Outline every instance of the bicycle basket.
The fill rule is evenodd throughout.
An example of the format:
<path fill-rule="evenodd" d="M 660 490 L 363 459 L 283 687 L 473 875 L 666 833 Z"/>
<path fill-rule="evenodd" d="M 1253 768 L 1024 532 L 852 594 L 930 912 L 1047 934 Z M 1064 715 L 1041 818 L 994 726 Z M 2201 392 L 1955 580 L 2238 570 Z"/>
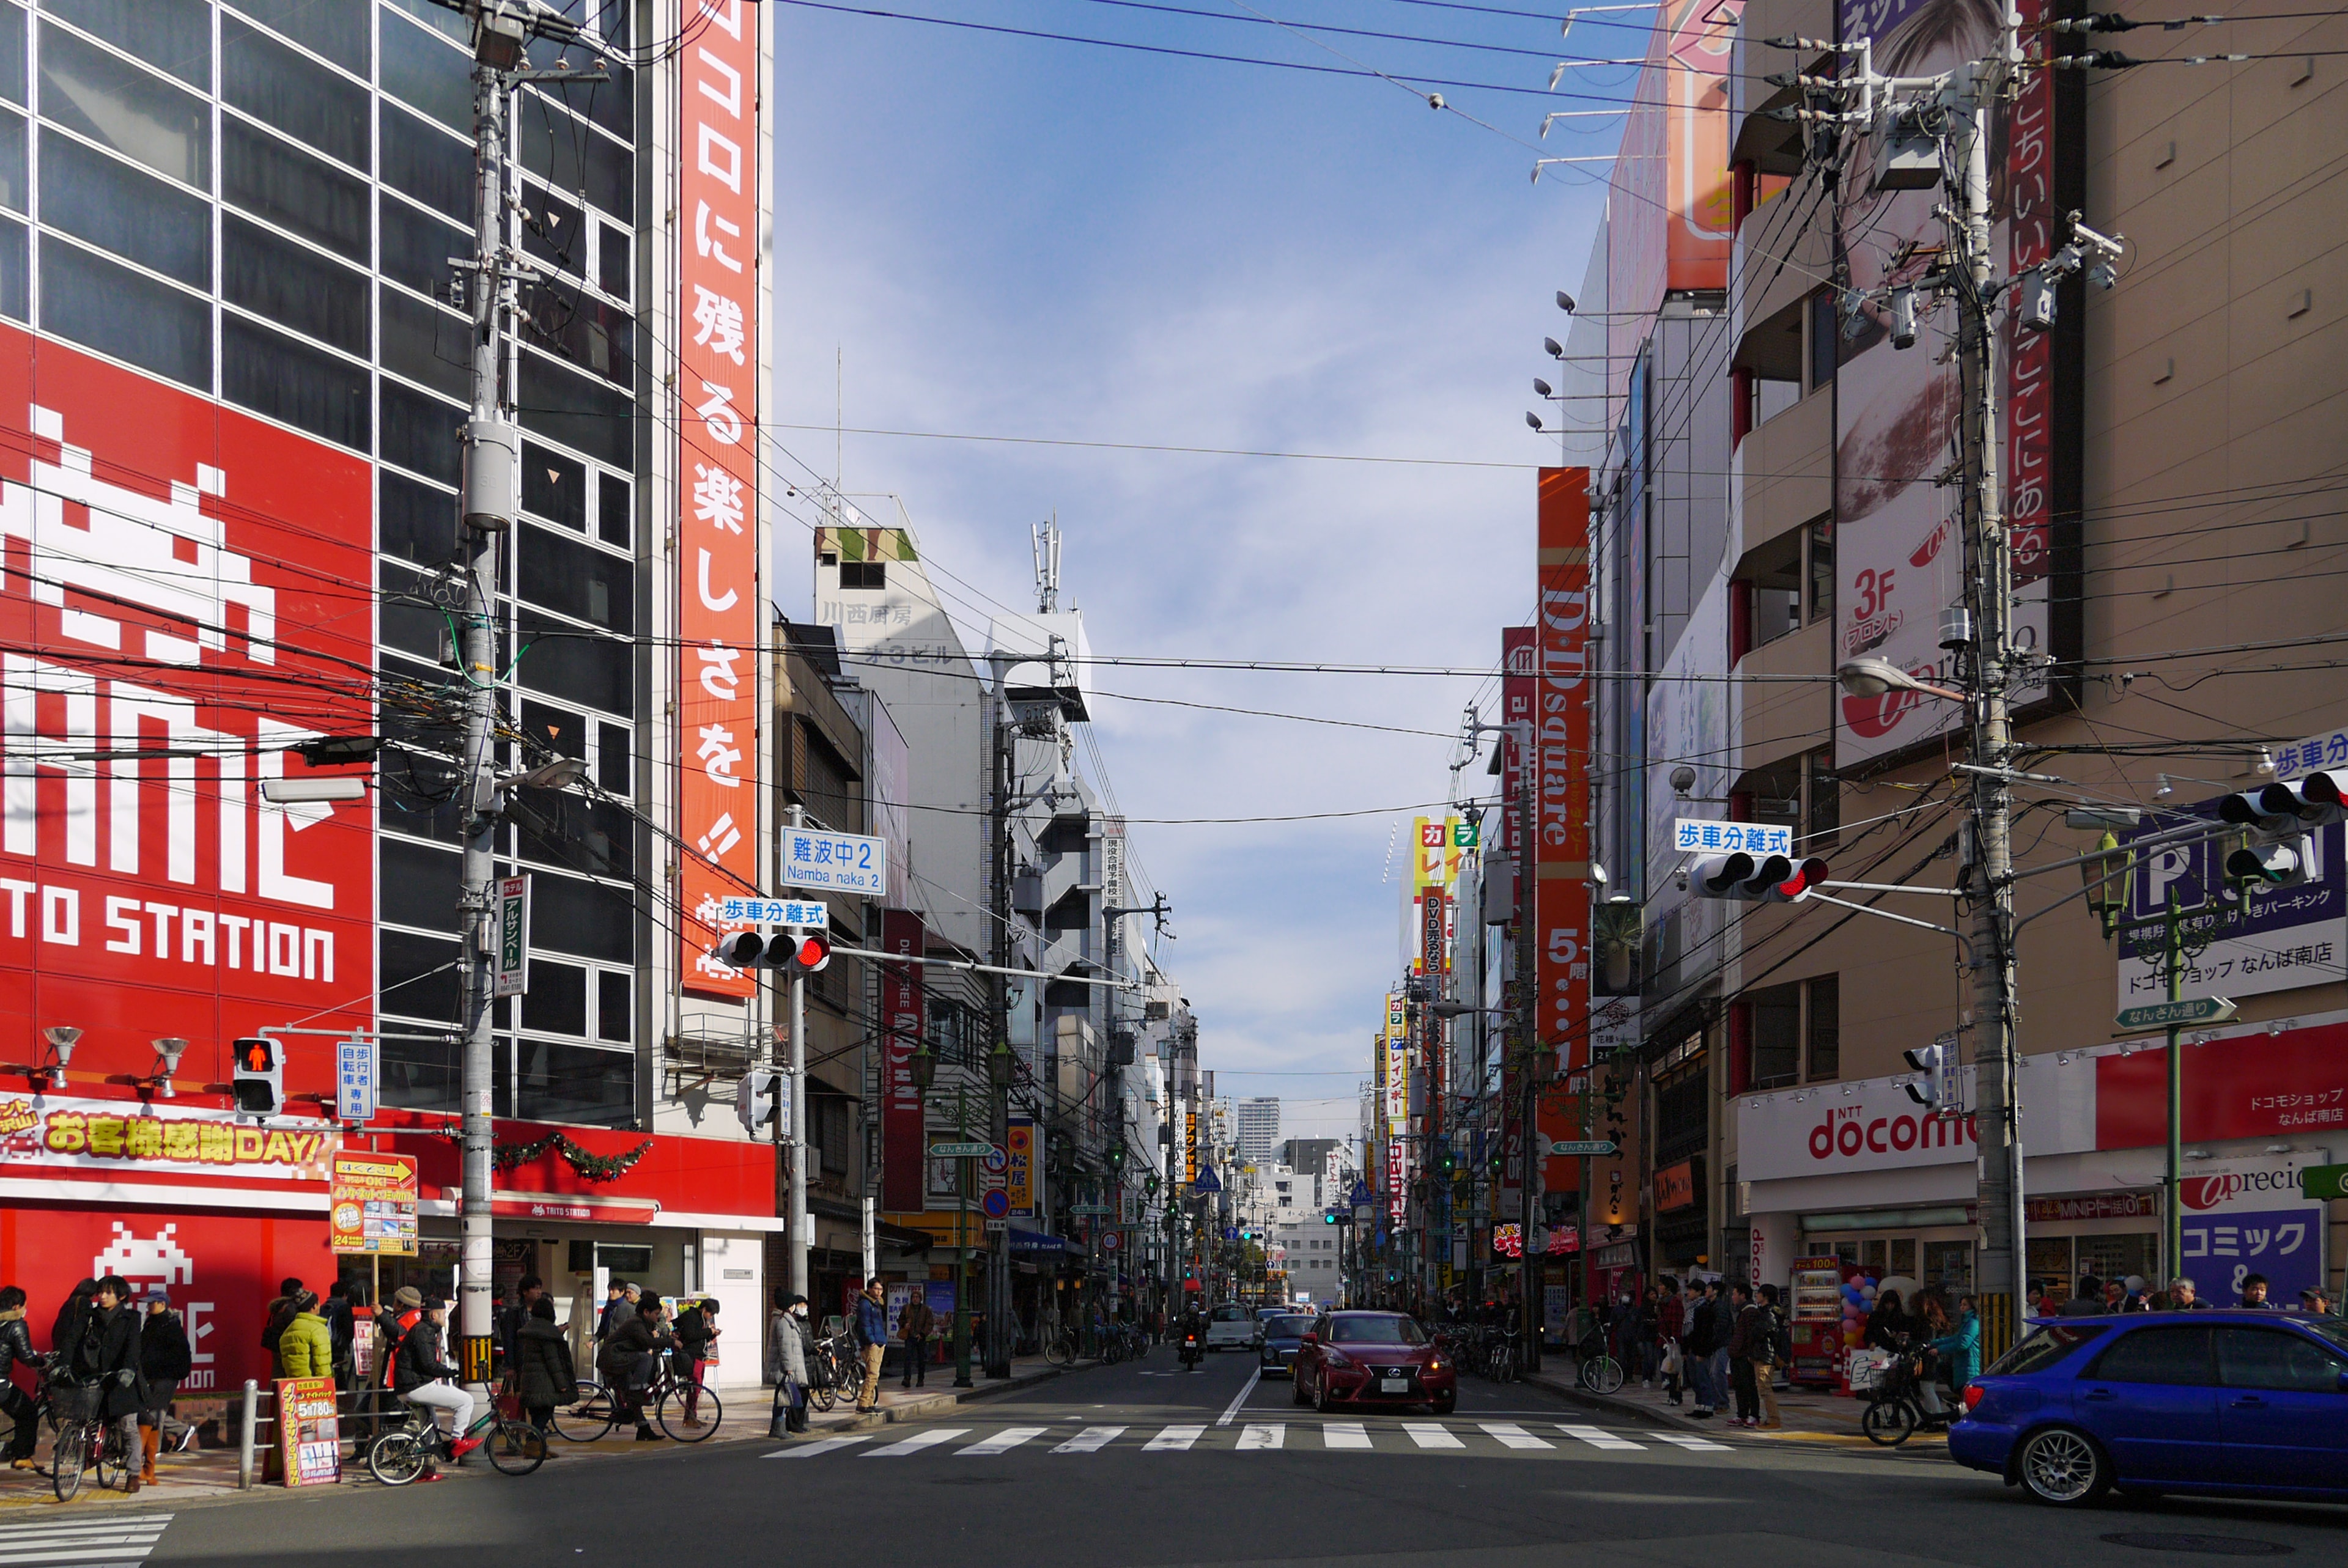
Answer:
<path fill-rule="evenodd" d="M 96 1419 L 98 1414 L 103 1389 L 101 1385 L 65 1381 L 50 1383 L 48 1399 L 60 1424 Z"/>

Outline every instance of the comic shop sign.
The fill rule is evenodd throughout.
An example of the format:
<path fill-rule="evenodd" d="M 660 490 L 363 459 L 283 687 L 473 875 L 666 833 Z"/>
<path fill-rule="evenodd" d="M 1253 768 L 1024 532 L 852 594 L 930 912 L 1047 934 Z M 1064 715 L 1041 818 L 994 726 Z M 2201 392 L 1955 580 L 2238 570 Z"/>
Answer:
<path fill-rule="evenodd" d="M 2182 1273 L 2195 1279 L 2199 1294 L 2216 1305 L 2231 1305 L 2244 1278 L 2256 1272 L 2268 1279 L 2270 1301 L 2295 1305 L 2300 1291 L 2323 1282 L 2325 1203 L 2303 1196 L 2300 1170 L 2324 1163 L 2328 1155 L 2316 1149 L 2274 1159 L 2224 1163 L 2197 1169 L 2181 1184 L 2179 1206 Z"/>
<path fill-rule="evenodd" d="M 198 1174 L 287 1182 L 324 1182 L 342 1139 L 339 1129 L 330 1123 L 265 1127 L 235 1120 L 223 1112 L 117 1101 L 17 1096 L 0 1102 L 0 1168 L 30 1165 L 147 1174 Z"/>

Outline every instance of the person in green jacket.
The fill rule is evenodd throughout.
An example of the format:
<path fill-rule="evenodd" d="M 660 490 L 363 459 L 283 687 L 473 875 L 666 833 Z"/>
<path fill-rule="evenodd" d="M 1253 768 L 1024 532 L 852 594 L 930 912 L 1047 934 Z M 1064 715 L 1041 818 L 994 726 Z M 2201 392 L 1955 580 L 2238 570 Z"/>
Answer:
<path fill-rule="evenodd" d="M 332 1378 L 335 1373 L 331 1330 L 319 1310 L 316 1293 L 304 1290 L 294 1298 L 294 1316 L 280 1337 L 277 1348 L 283 1377 L 289 1378 Z"/>
<path fill-rule="evenodd" d="M 1973 1298 L 1968 1294 L 1958 1297 L 1958 1317 L 1951 1332 L 1931 1339 L 1931 1348 L 1941 1356 L 1953 1392 L 1960 1399 L 1970 1382 L 1979 1375 L 1981 1325 Z"/>

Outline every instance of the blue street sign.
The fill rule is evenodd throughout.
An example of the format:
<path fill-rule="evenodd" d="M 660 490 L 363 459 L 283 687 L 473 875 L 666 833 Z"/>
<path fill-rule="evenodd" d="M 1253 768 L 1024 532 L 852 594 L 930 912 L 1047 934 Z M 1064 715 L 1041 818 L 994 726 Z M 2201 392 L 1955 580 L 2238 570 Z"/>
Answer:
<path fill-rule="evenodd" d="M 1347 1206 L 1356 1208 L 1369 1206 L 1374 1200 L 1365 1181 L 1357 1180 L 1348 1194 Z"/>
<path fill-rule="evenodd" d="M 1223 1239 L 1230 1241 L 1238 1239 L 1239 1233 L 1237 1228 L 1226 1226 L 1223 1231 Z"/>
<path fill-rule="evenodd" d="M 1214 1193 L 1221 1191 L 1221 1184 L 1210 1168 L 1201 1167 L 1198 1173 L 1192 1184 L 1195 1193 Z"/>
<path fill-rule="evenodd" d="M 360 1124 L 372 1120 L 377 1112 L 378 1089 L 378 1044 L 373 1038 L 362 1037 L 337 1041 L 336 1094 L 337 1120 Z"/>

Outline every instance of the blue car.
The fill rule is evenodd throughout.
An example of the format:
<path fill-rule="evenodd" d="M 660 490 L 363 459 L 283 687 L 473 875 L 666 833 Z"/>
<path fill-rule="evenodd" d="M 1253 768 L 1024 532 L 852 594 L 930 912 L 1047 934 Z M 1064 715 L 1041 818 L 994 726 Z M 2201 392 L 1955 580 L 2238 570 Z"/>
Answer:
<path fill-rule="evenodd" d="M 1965 1390 L 1965 1414 L 1950 1428 L 1949 1452 L 1960 1464 L 1994 1472 L 2050 1505 L 2085 1506 L 2114 1488 L 2136 1496 L 2188 1493 L 2348 1503 L 2348 1326 L 2340 1319 L 2268 1311 L 2218 1310 L 2068 1318 L 2044 1322 Z"/>
<path fill-rule="evenodd" d="M 1311 1328 L 1314 1319 L 1313 1314 L 1270 1316 L 1262 1322 L 1262 1338 L 1260 1350 L 1260 1372 L 1262 1377 L 1293 1376 L 1293 1362 L 1301 1347 L 1303 1335 Z"/>

